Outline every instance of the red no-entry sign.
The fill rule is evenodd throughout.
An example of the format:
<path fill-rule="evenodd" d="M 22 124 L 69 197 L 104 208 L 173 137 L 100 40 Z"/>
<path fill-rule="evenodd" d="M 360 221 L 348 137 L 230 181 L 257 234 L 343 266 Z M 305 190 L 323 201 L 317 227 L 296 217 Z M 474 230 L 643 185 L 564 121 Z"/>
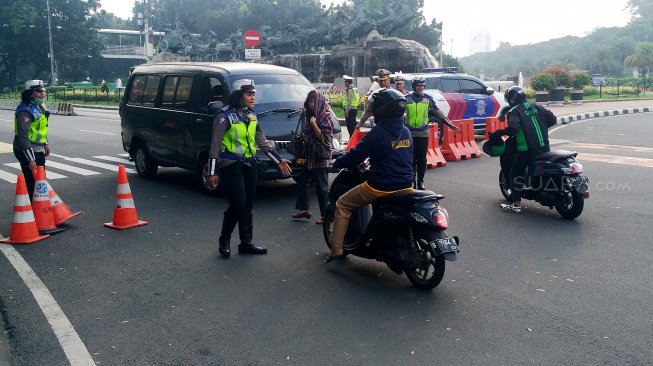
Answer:
<path fill-rule="evenodd" d="M 255 30 L 252 29 L 248 30 L 244 33 L 243 38 L 245 44 L 250 47 L 254 47 L 258 46 L 261 42 L 261 38 L 260 33 Z"/>

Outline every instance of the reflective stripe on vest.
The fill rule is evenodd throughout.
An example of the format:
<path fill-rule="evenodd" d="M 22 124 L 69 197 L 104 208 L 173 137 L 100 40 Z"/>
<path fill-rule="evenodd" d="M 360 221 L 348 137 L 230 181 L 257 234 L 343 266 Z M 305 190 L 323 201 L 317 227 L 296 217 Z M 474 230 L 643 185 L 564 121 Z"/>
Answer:
<path fill-rule="evenodd" d="M 406 108 L 407 112 L 406 114 L 405 125 L 410 129 L 421 129 L 425 128 L 428 124 L 429 99 L 424 98 L 419 102 L 415 102 L 413 101 L 406 103 Z"/>
<path fill-rule="evenodd" d="M 30 142 L 38 144 L 43 144 L 47 143 L 47 119 L 42 109 L 33 104 L 26 105 L 25 103 L 21 103 L 16 109 L 14 121 L 14 134 L 18 136 L 18 124 L 17 115 L 21 112 L 27 112 L 31 114 L 34 119 L 31 123 L 27 136 Z"/>
<path fill-rule="evenodd" d="M 221 152 L 227 152 L 240 157 L 251 158 L 255 156 L 256 152 L 255 133 L 256 135 L 257 121 L 256 117 L 252 112 L 247 112 L 247 117 L 250 121 L 248 125 L 241 121 L 235 112 L 231 112 L 227 114 L 230 122 L 230 127 L 225 133 L 221 146 Z"/>
<path fill-rule="evenodd" d="M 360 94 L 357 88 L 355 87 L 351 87 L 353 94 L 353 96 L 350 107 L 353 109 L 355 109 L 358 107 L 360 98 Z M 346 93 L 345 97 L 343 100 L 343 107 L 341 108 L 345 109 L 347 107 L 348 101 L 348 94 Z"/>

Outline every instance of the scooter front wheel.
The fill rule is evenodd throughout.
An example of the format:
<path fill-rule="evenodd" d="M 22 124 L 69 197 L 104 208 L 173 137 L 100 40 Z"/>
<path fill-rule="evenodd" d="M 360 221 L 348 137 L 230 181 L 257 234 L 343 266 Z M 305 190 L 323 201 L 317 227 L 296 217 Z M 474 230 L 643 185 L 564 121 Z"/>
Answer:
<path fill-rule="evenodd" d="M 404 270 L 412 285 L 422 290 L 429 291 L 439 285 L 443 278 L 445 271 L 445 260 L 442 255 L 438 256 L 430 245 L 427 245 L 420 249 L 419 250 L 419 264 L 413 268 Z"/>

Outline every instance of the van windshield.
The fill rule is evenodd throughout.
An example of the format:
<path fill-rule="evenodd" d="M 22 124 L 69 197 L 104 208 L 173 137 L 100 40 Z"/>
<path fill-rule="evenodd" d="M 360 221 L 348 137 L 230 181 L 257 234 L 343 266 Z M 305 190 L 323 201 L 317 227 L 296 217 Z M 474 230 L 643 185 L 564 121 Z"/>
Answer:
<path fill-rule="evenodd" d="M 304 102 L 309 91 L 315 89 L 310 82 L 302 76 L 296 75 L 253 75 L 249 76 L 236 76 L 229 78 L 230 86 L 234 81 L 245 78 L 253 78 L 255 82 L 256 94 L 256 111 L 265 110 L 269 107 L 277 108 L 281 105 L 292 108 L 299 108 Z"/>

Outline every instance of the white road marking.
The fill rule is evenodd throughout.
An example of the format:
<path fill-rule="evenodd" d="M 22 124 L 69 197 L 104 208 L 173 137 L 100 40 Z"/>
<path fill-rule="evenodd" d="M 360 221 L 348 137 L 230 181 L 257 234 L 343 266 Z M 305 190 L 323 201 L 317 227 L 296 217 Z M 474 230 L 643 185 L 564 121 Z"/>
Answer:
<path fill-rule="evenodd" d="M 68 178 L 67 176 L 63 175 L 47 170 L 47 166 L 48 164 L 46 162 L 46 178 L 52 180 L 57 179 Z M 9 166 L 16 169 L 21 170 L 20 163 L 6 163 L 3 165 Z"/>
<path fill-rule="evenodd" d="M 95 362 L 89 352 L 72 325 L 48 289 L 28 264 L 16 250 L 13 246 L 5 244 L 0 244 L 0 249 L 4 254 L 30 290 L 54 332 L 70 364 L 75 366 L 80 365 L 94 366 Z"/>
<path fill-rule="evenodd" d="M 0 153 L 6 153 L 13 152 L 13 145 L 11 144 L 0 142 Z"/>
<path fill-rule="evenodd" d="M 17 175 L 1 170 L 0 171 L 0 179 L 1 179 L 8 182 L 12 184 L 15 184 L 17 181 Z"/>
<path fill-rule="evenodd" d="M 581 162 L 584 161 L 591 161 L 608 163 L 613 164 L 617 164 L 628 165 L 653 168 L 653 159 L 631 157 L 625 156 L 606 155 L 600 154 L 582 153 L 582 152 L 578 154 L 578 158 Z"/>
<path fill-rule="evenodd" d="M 50 160 L 49 159 L 46 163 L 46 167 L 51 167 L 62 170 L 67 171 L 85 176 L 92 175 L 97 175 L 102 173 L 82 168 L 80 168 L 66 164 L 64 164 Z"/>
<path fill-rule="evenodd" d="M 113 133 L 101 132 L 97 131 L 83 130 L 82 129 L 78 130 L 78 131 L 90 133 L 101 134 L 115 136 L 117 136 L 117 134 Z"/>
<path fill-rule="evenodd" d="M 93 156 L 93 158 L 110 161 L 117 162 L 123 164 L 135 165 L 135 163 L 134 162 L 130 162 L 128 159 L 124 158 L 119 158 L 110 156 L 102 155 L 100 156 Z"/>
<path fill-rule="evenodd" d="M 112 171 L 117 172 L 119 167 L 115 165 L 108 164 L 86 159 L 80 158 L 73 158 L 60 155 L 56 154 L 50 154 L 51 156 L 60 158 L 77 163 L 84 164 Z M 129 173 L 135 173 L 135 170 L 130 168 L 125 168 L 125 171 Z"/>

